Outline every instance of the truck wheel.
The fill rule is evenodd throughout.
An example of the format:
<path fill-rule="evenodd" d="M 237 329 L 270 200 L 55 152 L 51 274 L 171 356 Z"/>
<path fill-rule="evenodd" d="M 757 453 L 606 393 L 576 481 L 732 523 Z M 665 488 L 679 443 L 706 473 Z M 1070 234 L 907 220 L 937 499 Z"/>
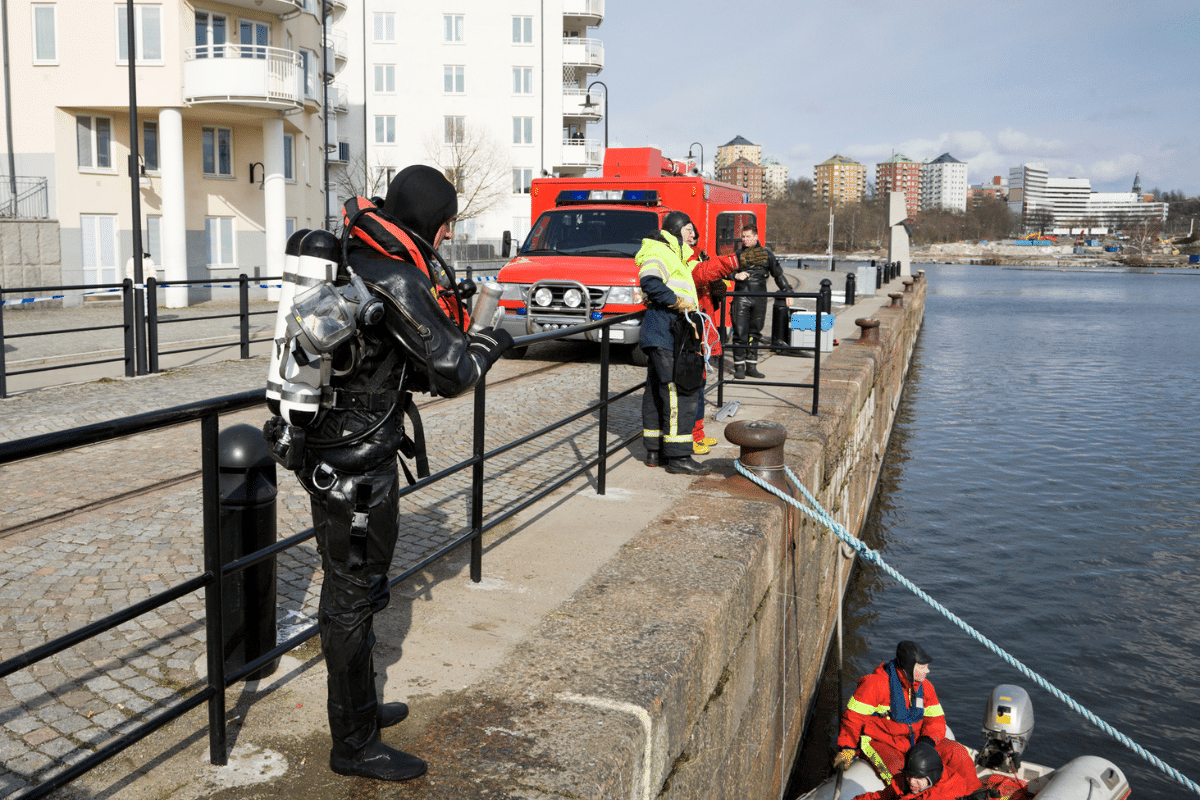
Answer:
<path fill-rule="evenodd" d="M 528 351 L 528 346 L 513 346 L 504 351 L 503 357 L 509 359 L 523 359 L 526 355 Z"/>
<path fill-rule="evenodd" d="M 630 352 L 630 363 L 637 367 L 646 367 L 649 361 L 647 353 L 638 345 L 633 345 Z"/>

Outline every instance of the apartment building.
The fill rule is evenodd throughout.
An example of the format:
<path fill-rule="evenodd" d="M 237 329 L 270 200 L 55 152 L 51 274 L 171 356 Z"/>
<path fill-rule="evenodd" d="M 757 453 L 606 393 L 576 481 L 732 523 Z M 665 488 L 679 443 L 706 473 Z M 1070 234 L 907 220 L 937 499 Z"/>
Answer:
<path fill-rule="evenodd" d="M 945 209 L 955 211 L 965 212 L 966 208 L 968 185 L 968 165 L 956 159 L 947 152 L 940 156 L 921 165 L 919 210 Z"/>
<path fill-rule="evenodd" d="M 348 196 L 383 194 L 392 174 L 409 165 L 420 162 L 441 168 L 460 188 L 460 214 L 454 238 L 471 258 L 494 256 L 506 230 L 519 241 L 530 229 L 530 181 L 541 176 L 576 176 L 602 166 L 607 132 L 597 124 L 607 111 L 607 86 L 595 80 L 604 66 L 604 45 L 592 30 L 603 22 L 605 0 L 468 0 L 421 2 L 410 0 L 364 0 L 353 4 L 334 24 L 334 37 L 346 46 L 349 62 L 357 66 L 337 77 L 347 98 L 332 141 L 330 213 L 334 218 Z"/>
<path fill-rule="evenodd" d="M 1046 186 L 1049 175 L 1047 167 L 1039 163 L 1030 163 L 1009 169 L 1009 209 L 1022 222 L 1022 226 L 1027 230 L 1032 226 L 1038 226 L 1049 219 L 1050 207 L 1046 197 Z"/>
<path fill-rule="evenodd" d="M 324 45 L 318 0 L 165 0 L 135 5 L 133 42 L 127 35 L 126 5 L 108 0 L 10 1 L 6 5 L 11 95 L 5 97 L 16 174 L 44 188 L 49 218 L 58 220 L 63 284 L 113 283 L 124 278 L 132 250 L 132 226 L 139 225 L 160 281 L 195 279 L 226 281 L 243 272 L 252 275 L 281 275 L 284 243 L 292 230 L 323 225 L 323 79 L 335 67 L 332 56 L 323 62 Z M 133 220 L 129 155 L 133 137 L 138 142 L 141 219 Z M 209 290 L 176 286 L 165 291 L 165 302 L 174 307 L 209 295 Z M 131 44 L 137 73 L 137 126 L 130 125 L 128 65 Z M 332 7 L 345 9 L 345 0 L 335 0 Z"/>
<path fill-rule="evenodd" d="M 835 204 L 861 202 L 866 192 L 866 167 L 862 164 L 844 156 L 836 154 L 829 159 L 814 166 L 814 196 L 820 198 L 823 202 Z"/>
<path fill-rule="evenodd" d="M 992 199 L 1007 202 L 1008 196 L 1008 184 L 1002 176 L 997 175 L 988 183 L 972 184 L 968 191 L 968 204 L 972 207 L 978 206 L 987 199 Z"/>
<path fill-rule="evenodd" d="M 876 164 L 876 197 L 886 197 L 888 192 L 904 192 L 908 218 L 915 217 L 919 209 L 921 164 L 901 154 L 894 154 L 889 160 Z"/>
<path fill-rule="evenodd" d="M 717 180 L 741 187 L 747 192 L 751 203 L 763 203 L 764 185 L 764 171 L 762 166 L 745 158 L 739 158 L 733 162 L 718 169 L 716 174 Z"/>
<path fill-rule="evenodd" d="M 715 171 L 719 173 L 720 169 L 730 165 L 738 159 L 743 158 L 755 164 L 762 164 L 762 147 L 751 142 L 739 135 L 728 142 L 718 147 L 715 160 Z"/>
<path fill-rule="evenodd" d="M 786 196 L 789 171 L 787 166 L 780 163 L 772 157 L 764 157 L 762 161 L 763 177 L 763 194 L 766 199 L 778 199 Z"/>

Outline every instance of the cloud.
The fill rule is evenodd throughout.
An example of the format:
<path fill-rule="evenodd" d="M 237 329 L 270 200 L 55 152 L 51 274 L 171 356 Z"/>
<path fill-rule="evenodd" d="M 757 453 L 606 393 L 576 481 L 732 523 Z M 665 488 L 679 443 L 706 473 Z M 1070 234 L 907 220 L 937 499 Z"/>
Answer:
<path fill-rule="evenodd" d="M 1097 161 L 1090 164 L 1086 170 L 1089 175 L 1096 180 L 1108 182 L 1121 178 L 1132 178 L 1133 174 L 1139 170 L 1143 163 L 1143 157 L 1130 153 L 1125 153 L 1114 158 Z"/>
<path fill-rule="evenodd" d="M 1007 128 L 997 133 L 996 138 L 1000 152 L 1013 155 L 1018 155 L 1024 158 L 1053 155 L 1061 153 L 1067 149 L 1067 145 L 1059 140 L 1047 140 L 1036 138 L 1010 128 Z"/>

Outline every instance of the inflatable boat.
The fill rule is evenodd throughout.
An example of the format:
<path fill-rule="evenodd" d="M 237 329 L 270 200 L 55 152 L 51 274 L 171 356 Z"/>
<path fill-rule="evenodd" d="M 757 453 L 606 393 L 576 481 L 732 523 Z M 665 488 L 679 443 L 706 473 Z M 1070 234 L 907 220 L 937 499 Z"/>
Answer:
<path fill-rule="evenodd" d="M 1016 798 L 1033 796 L 1040 800 L 1124 800 L 1132 793 L 1127 779 L 1116 765 L 1103 758 L 1088 755 L 1076 757 L 1057 769 L 1025 761 L 1021 757 L 1033 732 L 1033 706 L 1025 690 L 1015 685 L 1003 684 L 993 689 L 986 709 L 983 728 L 984 746 L 978 750 L 967 747 L 975 761 L 976 771 L 984 785 L 1000 786 L 1001 797 L 1008 797 L 1023 784 L 1025 790 L 1016 792 Z M 823 783 L 795 800 L 852 800 L 861 794 L 882 790 L 884 785 L 868 762 L 858 757 L 845 771 L 833 775 Z M 954 738 L 948 729 L 947 736 Z"/>

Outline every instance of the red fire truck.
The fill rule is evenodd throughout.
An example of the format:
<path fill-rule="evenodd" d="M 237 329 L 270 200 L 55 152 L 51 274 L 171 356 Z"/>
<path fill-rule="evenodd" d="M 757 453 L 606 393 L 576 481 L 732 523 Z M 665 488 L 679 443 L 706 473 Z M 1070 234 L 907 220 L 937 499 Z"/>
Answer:
<path fill-rule="evenodd" d="M 697 249 L 720 255 L 733 252 L 743 224 L 756 220 L 760 237 L 765 239 L 765 204 L 748 202 L 748 194 L 740 187 L 687 174 L 687 164 L 666 158 L 654 148 L 608 148 L 601 177 L 535 179 L 531 184 L 532 228 L 518 252 L 499 272 L 498 280 L 503 290 L 500 303 L 505 310 L 502 325 L 513 337 L 574 326 L 643 308 L 635 257 L 644 239 L 660 229 L 663 217 L 672 210 L 685 211 L 698 229 Z M 630 357 L 634 364 L 645 365 L 645 357 L 639 346 L 639 320 L 612 326 L 609 341 L 631 346 Z M 599 342 L 599 330 L 567 337 Z M 507 355 L 520 359 L 528 348 L 512 348 Z"/>

